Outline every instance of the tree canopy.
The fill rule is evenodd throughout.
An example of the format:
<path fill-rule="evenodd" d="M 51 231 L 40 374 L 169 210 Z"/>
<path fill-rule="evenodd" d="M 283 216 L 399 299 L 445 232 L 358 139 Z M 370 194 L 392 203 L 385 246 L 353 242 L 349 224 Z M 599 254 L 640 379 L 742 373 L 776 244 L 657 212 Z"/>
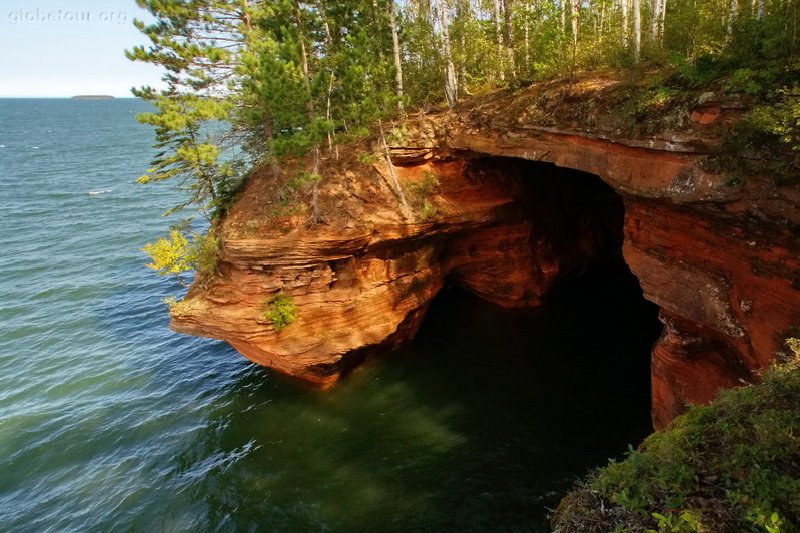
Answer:
<path fill-rule="evenodd" d="M 153 24 L 135 23 L 152 44 L 128 50 L 128 58 L 163 66 L 166 89 L 138 88 L 133 93 L 155 104 L 155 112 L 142 114 L 138 119 L 155 127 L 158 153 L 143 181 L 177 178 L 189 193 L 186 205 L 195 204 L 211 213 L 222 211 L 248 165 L 335 146 L 342 139 L 363 134 L 380 121 L 401 116 L 406 110 L 455 104 L 466 95 L 597 68 L 637 69 L 671 64 L 688 84 L 700 84 L 727 74 L 744 90 L 784 101 L 796 94 L 798 27 L 798 0 L 402 0 L 269 0 L 136 0 L 157 19 Z M 795 144 L 797 119 L 786 112 L 765 125 Z M 222 155 L 231 144 L 242 148 L 246 161 L 242 167 Z"/>

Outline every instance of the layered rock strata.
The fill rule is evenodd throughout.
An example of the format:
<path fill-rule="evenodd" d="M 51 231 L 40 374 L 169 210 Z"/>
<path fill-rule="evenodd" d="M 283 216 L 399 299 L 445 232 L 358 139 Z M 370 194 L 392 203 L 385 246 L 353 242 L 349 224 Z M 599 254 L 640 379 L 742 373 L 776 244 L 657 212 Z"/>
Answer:
<path fill-rule="evenodd" d="M 384 162 L 346 165 L 328 175 L 317 192 L 323 223 L 307 225 L 304 218 L 278 226 L 269 216 L 267 179 L 253 179 L 219 231 L 223 237 L 219 277 L 191 290 L 186 300 L 173 309 L 173 327 L 178 331 L 224 339 L 252 361 L 315 383 L 331 384 L 369 348 L 399 342 L 414 335 L 430 301 L 445 283 L 456 283 L 495 303 L 510 307 L 538 305 L 550 290 L 621 248 L 647 299 L 659 306 L 664 332 L 652 351 L 653 417 L 659 428 L 690 404 L 706 402 L 719 390 L 754 378 L 754 372 L 771 362 L 792 327 L 800 323 L 800 263 L 796 227 L 800 222 L 800 194 L 796 187 L 776 187 L 768 177 L 752 177 L 742 186 L 730 187 L 724 177 L 704 171 L 699 162 L 715 142 L 715 128 L 732 120 L 739 107 L 705 98 L 679 131 L 631 139 L 606 131 L 545 127 L 529 117 L 521 103 L 500 100 L 476 110 L 423 117 L 411 123 L 404 145 L 392 146 L 392 168 Z M 299 311 L 296 322 L 278 332 L 264 315 L 269 299 L 279 293 L 291 295 Z M 409 198 L 410 208 L 404 208 L 395 181 Z M 555 166 L 584 173 L 555 171 Z M 520 112 L 501 112 L 516 105 Z M 513 159 L 539 162 L 532 166 Z"/>
<path fill-rule="evenodd" d="M 448 161 L 430 162 L 394 169 L 401 183 L 409 189 L 422 180 L 435 178 L 438 183 L 423 201 L 435 202 L 436 211 L 425 219 L 412 213 L 416 220 L 404 220 L 396 201 L 370 200 L 347 204 L 346 209 L 361 208 L 361 212 L 336 227 L 321 225 L 258 236 L 224 237 L 220 261 L 221 277 L 191 291 L 188 297 L 173 309 L 173 325 L 178 331 L 224 339 L 250 360 L 317 384 L 328 384 L 336 380 L 352 360 L 357 360 L 364 349 L 403 341 L 414 335 L 431 300 L 446 282 L 465 287 L 488 301 L 507 307 L 536 306 L 555 285 L 617 251 L 621 243 L 622 205 L 617 195 L 595 177 L 578 173 L 561 174 L 552 166 L 541 165 L 534 170 L 540 176 L 523 176 L 519 161 L 463 157 Z M 270 298 L 279 292 L 290 296 L 297 307 L 297 321 L 278 331 L 266 316 Z M 370 179 L 353 179 L 350 192 L 337 191 L 351 198 L 368 197 L 370 188 L 377 198 L 385 200 L 390 194 L 386 180 L 376 174 Z"/>

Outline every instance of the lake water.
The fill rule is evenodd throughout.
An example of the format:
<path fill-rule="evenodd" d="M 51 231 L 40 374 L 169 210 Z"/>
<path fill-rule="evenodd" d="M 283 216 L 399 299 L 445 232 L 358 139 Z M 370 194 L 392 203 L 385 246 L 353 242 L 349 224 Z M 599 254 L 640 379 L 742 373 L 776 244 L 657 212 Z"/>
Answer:
<path fill-rule="evenodd" d="M 166 232 L 173 221 L 160 215 L 180 198 L 166 185 L 135 185 L 151 159 L 152 131 L 133 120 L 148 105 L 138 100 L 89 101 L 0 99 L 0 529 L 8 531 L 257 531 L 456 531 L 469 530 L 546 531 L 546 516 L 578 476 L 638 443 L 649 431 L 648 351 L 658 327 L 652 309 L 642 305 L 635 282 L 622 269 L 599 272 L 565 291 L 543 310 L 506 311 L 451 289 L 437 299 L 416 341 L 398 351 L 371 359 L 329 392 L 317 392 L 249 363 L 223 343 L 171 333 L 163 298 L 181 288 L 145 269 L 141 245 Z"/>

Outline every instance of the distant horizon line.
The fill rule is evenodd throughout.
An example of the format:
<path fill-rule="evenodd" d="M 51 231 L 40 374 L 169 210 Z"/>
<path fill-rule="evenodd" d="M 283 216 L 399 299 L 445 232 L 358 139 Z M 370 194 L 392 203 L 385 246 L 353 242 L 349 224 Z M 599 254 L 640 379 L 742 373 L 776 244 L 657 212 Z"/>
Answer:
<path fill-rule="evenodd" d="M 134 96 L 125 96 L 103 95 L 88 95 L 78 94 L 80 95 L 60 96 L 6 96 L 0 95 L 0 99 L 73 99 L 77 96 L 110 96 L 114 99 L 140 99 L 140 97 Z"/>

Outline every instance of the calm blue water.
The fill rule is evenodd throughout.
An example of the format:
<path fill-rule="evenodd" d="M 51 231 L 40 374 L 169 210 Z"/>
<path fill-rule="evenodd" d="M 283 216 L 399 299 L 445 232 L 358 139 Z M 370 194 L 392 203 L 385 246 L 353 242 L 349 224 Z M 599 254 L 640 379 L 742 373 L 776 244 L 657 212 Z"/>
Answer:
<path fill-rule="evenodd" d="M 546 311 L 503 311 L 454 290 L 437 301 L 416 342 L 399 352 L 371 361 L 327 394 L 310 390 L 248 363 L 222 343 L 172 334 L 162 299 L 180 288 L 145 269 L 141 245 L 166 232 L 171 220 L 160 215 L 179 200 L 167 185 L 135 185 L 151 159 L 152 132 L 132 118 L 148 106 L 141 101 L 0 100 L 0 529 L 9 531 L 120 530 L 320 531 L 389 530 L 544 530 L 546 508 L 555 506 L 574 478 L 640 440 L 649 431 L 647 350 L 652 339 L 652 316 L 639 309 L 635 292 L 623 297 L 612 281 L 631 282 L 615 272 L 566 293 Z"/>

